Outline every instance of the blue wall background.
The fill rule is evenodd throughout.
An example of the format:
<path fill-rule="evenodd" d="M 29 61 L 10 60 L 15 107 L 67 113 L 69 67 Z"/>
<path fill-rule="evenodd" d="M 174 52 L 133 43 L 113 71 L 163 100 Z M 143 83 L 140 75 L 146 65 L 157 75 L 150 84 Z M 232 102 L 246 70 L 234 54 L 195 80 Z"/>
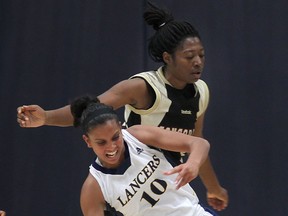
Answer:
<path fill-rule="evenodd" d="M 144 23 L 142 16 L 145 6 L 145 1 L 127 0 L 123 1 L 109 0 L 25 0 L 0 0 L 0 93 L 1 101 L 0 114 L 0 209 L 6 209 L 8 216 L 61 215 L 73 216 L 80 215 L 79 195 L 82 183 L 88 173 L 88 168 L 93 156 L 82 140 L 80 131 L 74 128 L 43 127 L 32 129 L 21 129 L 16 122 L 16 108 L 23 104 L 38 104 L 47 109 L 53 109 L 66 105 L 74 97 L 88 93 L 95 95 L 99 94 L 121 80 L 141 71 L 154 69 L 159 66 L 151 61 L 147 54 L 147 40 L 152 30 Z M 221 182 L 229 191 L 230 199 L 229 207 L 219 215 L 223 216 L 270 216 L 287 216 L 288 171 L 287 160 L 288 147 L 287 130 L 288 113 L 287 108 L 288 55 L 287 0 L 268 1 L 258 0 L 224 0 L 220 1 L 204 0 L 200 1 L 182 0 L 155 0 L 158 5 L 167 7 L 172 11 L 176 19 L 190 21 L 199 31 L 206 50 L 206 65 L 203 78 L 209 85 L 211 93 L 211 101 L 206 117 L 204 134 L 212 146 L 210 154 L 214 167 Z M 205 190 L 197 179 L 195 187 L 201 201 L 205 202 Z"/>

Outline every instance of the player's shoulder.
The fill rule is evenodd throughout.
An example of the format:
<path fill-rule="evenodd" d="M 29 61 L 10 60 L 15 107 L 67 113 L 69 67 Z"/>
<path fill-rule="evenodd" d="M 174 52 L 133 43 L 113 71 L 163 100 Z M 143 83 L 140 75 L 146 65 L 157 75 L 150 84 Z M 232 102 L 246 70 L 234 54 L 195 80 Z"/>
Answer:
<path fill-rule="evenodd" d="M 150 71 L 146 71 L 142 72 L 132 75 L 129 79 L 139 78 L 143 78 L 154 77 L 156 75 L 156 71 L 152 70 Z"/>
<path fill-rule="evenodd" d="M 200 79 L 196 81 L 195 84 L 196 86 L 197 84 L 197 88 L 199 86 L 200 87 L 204 87 L 208 88 L 208 86 L 206 82 L 204 80 Z"/>
<path fill-rule="evenodd" d="M 199 80 L 196 81 L 195 84 L 198 89 L 200 93 L 204 93 L 209 94 L 209 88 L 207 84 L 204 80 L 199 79 Z"/>

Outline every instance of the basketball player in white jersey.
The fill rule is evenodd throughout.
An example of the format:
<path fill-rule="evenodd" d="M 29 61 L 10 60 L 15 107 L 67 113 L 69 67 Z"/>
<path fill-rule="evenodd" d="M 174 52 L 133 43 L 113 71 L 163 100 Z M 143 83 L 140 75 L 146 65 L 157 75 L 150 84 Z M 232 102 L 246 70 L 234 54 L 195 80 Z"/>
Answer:
<path fill-rule="evenodd" d="M 127 129 L 122 129 L 118 117 L 112 107 L 100 103 L 87 97 L 83 97 L 74 101 L 71 105 L 71 109 L 75 119 L 75 126 L 81 126 L 83 133 L 83 138 L 90 149 L 91 147 L 97 156 L 90 167 L 90 171 L 87 178 L 84 183 L 81 192 L 81 205 L 82 211 L 85 216 L 96 216 L 103 215 L 107 202 L 114 211 L 115 215 L 140 216 L 178 215 L 185 216 L 212 216 L 209 212 L 205 211 L 201 205 L 199 205 L 197 196 L 194 191 L 188 183 L 198 175 L 198 170 L 207 157 L 210 144 L 204 139 L 166 130 L 153 126 L 136 125 L 132 126 Z M 160 149 L 164 149 L 172 151 L 179 151 L 190 152 L 187 162 L 178 165 L 174 164 L 171 158 L 167 158 Z"/>

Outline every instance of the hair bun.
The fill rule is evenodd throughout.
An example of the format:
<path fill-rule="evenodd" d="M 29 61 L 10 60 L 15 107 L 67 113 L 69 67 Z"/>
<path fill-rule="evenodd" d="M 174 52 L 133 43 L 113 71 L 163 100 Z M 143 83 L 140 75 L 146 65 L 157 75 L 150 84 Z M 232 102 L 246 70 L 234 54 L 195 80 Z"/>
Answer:
<path fill-rule="evenodd" d="M 88 104 L 95 103 L 99 103 L 99 102 L 98 98 L 93 98 L 89 96 L 84 96 L 77 98 L 71 102 L 70 109 L 72 114 L 74 118 L 73 126 L 77 127 L 80 125 L 80 121 L 83 111 L 90 105 Z"/>
<path fill-rule="evenodd" d="M 154 30 L 158 30 L 162 27 L 166 25 L 168 23 L 174 20 L 174 18 L 171 13 L 167 10 L 162 9 L 158 8 L 155 4 L 153 4 L 150 2 L 148 2 L 148 7 L 144 13 L 143 16 L 148 25 L 152 25 Z"/>

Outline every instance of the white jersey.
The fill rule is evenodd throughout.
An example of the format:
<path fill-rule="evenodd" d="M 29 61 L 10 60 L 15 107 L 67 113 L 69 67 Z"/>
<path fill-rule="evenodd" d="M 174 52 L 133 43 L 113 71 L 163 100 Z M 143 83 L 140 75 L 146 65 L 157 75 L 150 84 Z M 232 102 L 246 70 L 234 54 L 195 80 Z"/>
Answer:
<path fill-rule="evenodd" d="M 100 185 L 105 201 L 118 212 L 126 216 L 157 216 L 161 215 L 170 216 L 212 216 L 207 212 L 199 205 L 197 196 L 189 183 L 177 190 L 174 182 L 176 178 L 177 174 L 167 176 L 162 173 L 173 168 L 173 166 L 160 150 L 149 147 L 139 141 L 126 130 L 122 130 L 123 136 L 125 143 L 125 161 L 116 169 L 109 169 L 102 167 L 97 159 L 90 167 L 90 172 Z"/>

